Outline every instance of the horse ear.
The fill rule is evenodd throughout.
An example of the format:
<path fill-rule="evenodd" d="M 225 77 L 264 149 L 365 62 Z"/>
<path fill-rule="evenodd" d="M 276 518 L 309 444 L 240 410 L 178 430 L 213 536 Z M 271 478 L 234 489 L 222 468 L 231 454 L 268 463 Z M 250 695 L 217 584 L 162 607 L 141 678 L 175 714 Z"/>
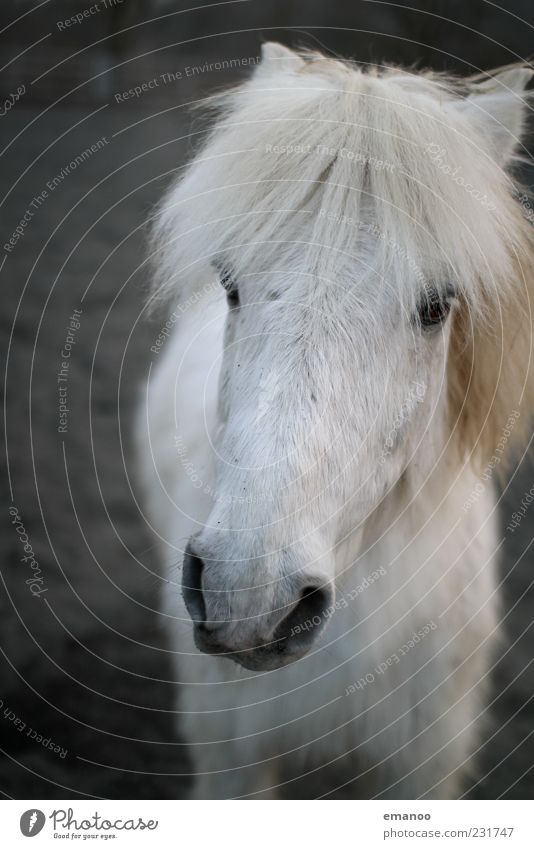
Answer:
<path fill-rule="evenodd" d="M 273 71 L 286 71 L 297 70 L 304 65 L 304 60 L 297 54 L 289 48 L 277 42 L 265 42 L 261 48 L 261 63 L 259 67 L 260 72 L 264 70 Z"/>
<path fill-rule="evenodd" d="M 527 99 L 531 92 L 525 93 L 526 88 L 534 74 L 534 70 L 520 66 L 514 66 L 492 72 L 490 78 L 481 82 L 477 80 L 472 83 L 472 91 L 466 100 L 462 101 L 462 109 L 469 109 L 473 117 L 481 127 L 484 133 L 489 139 L 495 157 L 503 167 L 509 164 L 520 144 L 529 108 Z"/>

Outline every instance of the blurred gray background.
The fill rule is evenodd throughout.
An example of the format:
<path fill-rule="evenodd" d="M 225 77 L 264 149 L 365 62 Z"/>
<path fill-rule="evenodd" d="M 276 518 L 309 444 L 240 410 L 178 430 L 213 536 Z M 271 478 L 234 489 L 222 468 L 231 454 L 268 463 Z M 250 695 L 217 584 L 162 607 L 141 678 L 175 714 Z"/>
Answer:
<path fill-rule="evenodd" d="M 144 229 L 155 202 L 202 137 L 206 123 L 186 105 L 238 80 L 247 70 L 186 71 L 223 60 L 257 56 L 262 40 L 275 39 L 367 62 L 399 62 L 469 73 L 530 57 L 534 48 L 533 0 L 510 0 L 498 6 L 483 0 L 415 0 L 393 3 L 364 0 L 236 0 L 215 5 L 179 0 L 102 0 L 77 23 L 64 22 L 96 3 L 59 0 L 37 3 L 4 0 L 0 9 L 0 55 L 1 245 L 7 243 L 29 209 L 31 214 L 11 251 L 0 250 L 2 362 L 6 362 L 6 453 L 3 457 L 3 528 L 0 570 L 0 791 L 4 797 L 180 798 L 188 793 L 188 753 L 174 730 L 169 652 L 157 610 L 158 568 L 154 548 L 136 504 L 130 428 L 139 385 L 147 371 L 158 326 L 144 317 Z M 513 469 L 502 500 L 504 639 L 494 676 L 486 736 L 469 793 L 473 798 L 529 798 L 534 790 L 534 710 L 532 552 L 533 507 L 512 535 L 504 529 L 532 482 L 532 468 L 524 462 Z M 68 377 L 68 431 L 58 434 L 57 372 L 72 310 L 82 310 Z M 40 567 L 44 594 L 33 595 L 26 581 L 30 572 L 8 510 L 15 504 Z M 179 71 L 182 78 L 157 85 L 126 101 L 115 96 L 135 86 Z M 312 784 L 288 793 L 315 796 L 327 790 L 326 777 L 318 773 Z M 98 149 L 71 166 L 93 144 Z"/>

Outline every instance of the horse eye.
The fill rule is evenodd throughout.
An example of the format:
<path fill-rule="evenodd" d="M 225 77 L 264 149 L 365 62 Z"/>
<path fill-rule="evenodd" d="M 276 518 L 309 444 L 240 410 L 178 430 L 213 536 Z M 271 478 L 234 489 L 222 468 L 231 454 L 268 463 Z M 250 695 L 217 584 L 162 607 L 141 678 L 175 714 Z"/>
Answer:
<path fill-rule="evenodd" d="M 439 294 L 436 289 L 430 289 L 425 295 L 418 308 L 418 320 L 423 329 L 431 330 L 436 329 L 443 324 L 450 312 L 451 307 L 452 293 L 444 295 Z"/>
<path fill-rule="evenodd" d="M 226 292 L 228 305 L 232 308 L 239 306 L 239 294 L 237 285 L 233 279 L 231 270 L 223 267 L 220 271 L 220 282 Z"/>
<path fill-rule="evenodd" d="M 227 301 L 228 305 L 232 308 L 236 308 L 239 304 L 239 296 L 238 292 L 237 287 L 233 287 L 233 288 L 227 291 Z"/>

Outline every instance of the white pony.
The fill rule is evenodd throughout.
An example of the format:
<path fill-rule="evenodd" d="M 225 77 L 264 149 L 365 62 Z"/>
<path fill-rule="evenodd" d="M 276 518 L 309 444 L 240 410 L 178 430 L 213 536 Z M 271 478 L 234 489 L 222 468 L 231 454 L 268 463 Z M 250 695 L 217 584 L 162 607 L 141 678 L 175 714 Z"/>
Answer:
<path fill-rule="evenodd" d="M 148 515 L 167 569 L 162 603 L 175 657 L 178 730 L 191 746 L 197 798 L 292 796 L 296 777 L 312 776 L 316 795 L 333 793 L 343 776 L 364 781 L 354 792 L 392 798 L 455 798 L 477 750 L 500 614 L 495 560 L 500 546 L 492 479 L 524 425 L 532 399 L 530 298 L 533 241 L 509 168 L 519 157 L 531 70 L 517 65 L 467 81 L 395 68 L 368 68 L 268 43 L 250 80 L 214 100 L 219 112 L 212 134 L 166 197 L 155 218 L 153 301 L 172 302 L 172 312 L 153 346 L 154 366 L 143 399 L 137 432 Z"/>

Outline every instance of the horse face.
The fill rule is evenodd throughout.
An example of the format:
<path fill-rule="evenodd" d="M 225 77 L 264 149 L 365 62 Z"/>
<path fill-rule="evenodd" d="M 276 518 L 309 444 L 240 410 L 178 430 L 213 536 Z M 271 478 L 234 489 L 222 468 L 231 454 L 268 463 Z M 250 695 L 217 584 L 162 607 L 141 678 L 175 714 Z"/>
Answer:
<path fill-rule="evenodd" d="M 337 283 L 294 269 L 251 274 L 237 280 L 227 268 L 221 272 L 221 282 L 228 294 L 228 314 L 219 392 L 218 462 L 215 503 L 203 531 L 191 539 L 184 563 L 184 598 L 194 621 L 197 645 L 205 652 L 222 653 L 250 668 L 269 670 L 305 655 L 321 634 L 332 612 L 336 546 L 354 535 L 399 480 L 415 453 L 421 467 L 424 456 L 435 457 L 428 449 L 428 425 L 433 416 L 438 422 L 448 335 L 448 316 L 455 297 L 446 287 L 420 285 L 412 310 L 404 309 L 386 285 L 377 286 L 376 276 L 368 271 L 355 278 L 348 268 L 340 268 Z M 433 439 L 440 426 L 432 425 Z"/>
<path fill-rule="evenodd" d="M 197 627 L 198 645 L 209 651 L 230 651 L 243 663 L 264 668 L 285 663 L 308 651 L 328 621 L 334 579 L 357 550 L 363 526 L 374 534 L 376 517 L 390 489 L 418 487 L 450 436 L 463 455 L 492 447 L 497 422 L 519 393 L 517 376 L 510 371 L 504 381 L 494 332 L 502 327 L 501 300 L 511 294 L 520 258 L 530 256 L 530 240 L 503 168 L 513 161 L 527 108 L 522 93 L 533 74 L 529 68 L 511 68 L 482 82 L 468 79 L 463 94 L 456 82 L 410 72 L 370 69 L 370 74 L 317 55 L 301 56 L 271 48 L 251 80 L 219 104 L 224 113 L 204 149 L 167 201 L 157 231 L 159 292 L 172 291 L 177 269 L 193 269 L 188 286 L 197 287 L 196 274 L 205 256 L 224 257 L 220 279 L 230 298 L 219 397 L 216 498 L 204 529 L 192 539 L 185 561 L 184 595 Z M 455 294 L 448 285 L 452 279 L 462 302 L 451 351 L 449 416 L 445 416 L 445 369 Z M 463 354 L 471 339 L 473 343 L 474 370 Z M 453 415 L 462 423 L 453 435 L 448 421 Z M 523 335 L 527 353 L 531 327 Z"/>

